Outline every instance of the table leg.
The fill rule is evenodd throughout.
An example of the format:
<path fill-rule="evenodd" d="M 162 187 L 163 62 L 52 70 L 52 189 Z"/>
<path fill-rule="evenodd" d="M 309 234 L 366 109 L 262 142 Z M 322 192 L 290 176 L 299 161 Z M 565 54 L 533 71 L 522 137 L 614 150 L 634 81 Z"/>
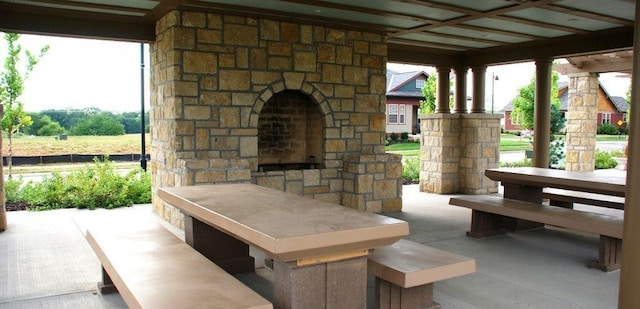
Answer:
<path fill-rule="evenodd" d="M 366 308 L 367 266 L 367 256 L 354 258 L 310 265 L 298 266 L 296 262 L 282 262 L 274 259 L 274 271 L 273 275 L 274 293 L 274 308 L 362 308 Z"/>
<path fill-rule="evenodd" d="M 185 242 L 230 274 L 249 273 L 255 270 L 254 258 L 249 255 L 249 246 L 246 244 L 221 231 L 210 226 L 189 215 L 185 214 Z"/>
<path fill-rule="evenodd" d="M 595 268 L 606 272 L 613 271 L 620 269 L 622 253 L 622 240 L 620 239 L 610 237 L 601 235 L 599 242 L 599 259 L 597 262 L 593 262 L 589 264 L 589 268 Z"/>
<path fill-rule="evenodd" d="M 505 234 L 505 232 L 502 225 L 503 221 L 503 216 L 476 210 L 472 210 L 472 215 L 471 226 L 470 230 L 466 234 L 467 236 L 479 239 L 492 236 Z"/>
<path fill-rule="evenodd" d="M 375 300 L 374 304 L 375 308 L 380 309 L 407 308 L 436 309 L 441 308 L 439 304 L 433 300 L 433 283 L 418 286 L 410 288 L 403 288 L 380 278 L 375 277 Z"/>
<path fill-rule="evenodd" d="M 542 204 L 542 187 L 537 187 L 527 186 L 516 184 L 503 183 L 504 191 L 504 198 L 507 198 L 536 203 Z M 525 220 L 505 217 L 503 221 L 503 227 L 507 230 L 514 232 L 522 231 L 540 228 L 544 227 L 544 224 Z"/>

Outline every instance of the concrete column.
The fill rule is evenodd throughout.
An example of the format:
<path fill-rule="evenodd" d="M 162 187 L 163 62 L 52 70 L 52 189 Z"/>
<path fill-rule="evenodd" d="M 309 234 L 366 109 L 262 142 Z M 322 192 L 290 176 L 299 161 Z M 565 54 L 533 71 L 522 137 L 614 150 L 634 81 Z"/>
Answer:
<path fill-rule="evenodd" d="M 438 76 L 437 81 L 436 102 L 436 106 L 435 113 L 450 113 L 449 101 L 450 95 L 450 84 L 449 80 L 451 67 L 437 67 L 437 72 Z"/>
<path fill-rule="evenodd" d="M 467 85 L 466 81 L 467 79 L 467 75 L 468 67 L 454 67 L 455 81 L 454 104 L 454 113 L 467 113 L 467 104 L 466 106 L 467 96 L 466 89 Z"/>
<path fill-rule="evenodd" d="M 547 168 L 549 164 L 550 121 L 551 103 L 550 97 L 551 89 L 551 71 L 552 59 L 539 59 L 535 61 L 536 67 L 536 79 L 534 111 L 534 137 L 533 166 Z"/>
<path fill-rule="evenodd" d="M 628 156 L 625 211 L 624 212 L 624 223 L 622 253 L 622 261 L 620 277 L 619 294 L 619 301 L 618 308 L 640 308 L 640 293 L 638 293 L 637 288 L 640 284 L 640 242 L 640 233 L 638 233 L 638 226 L 640 223 L 640 209 L 637 207 L 628 207 L 640 203 L 640 191 L 636 189 L 640 186 L 640 165 L 634 160 L 639 160 L 640 148 L 640 127 L 637 120 L 640 119 L 640 108 L 631 108 L 631 117 L 634 121 L 630 122 L 628 145 Z M 632 105 L 637 106 L 640 104 L 640 79 L 634 77 L 640 76 L 640 50 L 636 48 L 633 53 L 633 72 L 631 96 L 632 100 Z M 635 23 L 634 38 L 634 46 L 640 43 L 640 23 Z M 635 18 L 640 18 L 640 5 L 636 5 Z"/>
<path fill-rule="evenodd" d="M 566 130 L 566 165 L 564 169 L 574 171 L 593 171 L 595 163 L 596 137 L 597 131 L 598 83 L 598 77 L 597 73 L 587 73 L 569 74 L 569 94 Z"/>
<path fill-rule="evenodd" d="M 472 67 L 473 77 L 473 93 L 471 113 L 485 113 L 485 82 L 486 66 Z"/>
<path fill-rule="evenodd" d="M 500 151 L 499 147 L 501 126 L 500 123 L 501 115 L 473 113 L 471 114 L 462 115 L 460 130 L 459 140 L 465 142 L 460 142 L 460 158 L 459 169 L 460 187 L 459 192 L 466 194 L 483 194 L 498 193 L 498 184 L 483 175 L 487 168 L 498 168 Z"/>

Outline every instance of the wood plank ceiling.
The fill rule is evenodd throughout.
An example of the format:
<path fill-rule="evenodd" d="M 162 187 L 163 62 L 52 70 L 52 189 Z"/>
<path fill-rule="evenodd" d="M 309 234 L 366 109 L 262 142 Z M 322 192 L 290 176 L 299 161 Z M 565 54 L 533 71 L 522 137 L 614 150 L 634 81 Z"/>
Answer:
<path fill-rule="evenodd" d="M 46 0 L 0 0 L 0 29 L 4 31 L 149 42 L 155 41 L 154 22 L 171 10 L 180 9 L 220 13 L 228 13 L 360 30 L 374 31 L 386 35 L 389 43 L 388 61 L 433 65 L 472 66 L 525 61 L 548 57 L 579 56 L 596 52 L 618 52 L 632 48 L 635 0 L 374 0 L 268 0 Z"/>

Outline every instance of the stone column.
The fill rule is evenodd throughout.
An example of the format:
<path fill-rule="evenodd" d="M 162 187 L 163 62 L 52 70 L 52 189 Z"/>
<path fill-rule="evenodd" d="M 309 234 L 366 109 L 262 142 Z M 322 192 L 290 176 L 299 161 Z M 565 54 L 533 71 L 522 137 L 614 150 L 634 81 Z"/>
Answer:
<path fill-rule="evenodd" d="M 551 73 L 552 59 L 539 59 L 535 61 L 536 67 L 536 79 L 534 111 L 534 137 L 533 166 L 537 167 L 548 168 L 549 164 L 550 121 L 551 101 L 550 102 L 551 84 Z"/>
<path fill-rule="evenodd" d="M 597 73 L 579 73 L 569 75 L 569 80 L 568 111 L 566 115 L 566 164 L 565 169 L 571 171 L 593 171 L 595 164 L 596 136 L 597 132 L 598 82 L 598 77 Z"/>
<path fill-rule="evenodd" d="M 484 175 L 484 171 L 488 168 L 499 168 L 499 150 L 501 128 L 500 121 L 503 115 L 473 113 L 471 114 L 462 115 L 460 138 L 461 150 L 459 171 L 460 185 L 459 192 L 467 194 L 483 194 L 498 193 L 498 187 L 497 182 L 491 180 Z"/>
<path fill-rule="evenodd" d="M 438 76 L 437 81 L 436 102 L 436 106 L 435 113 L 450 113 L 449 101 L 450 95 L 450 67 L 437 67 L 437 72 Z"/>
<path fill-rule="evenodd" d="M 486 66 L 478 66 L 472 68 L 473 76 L 473 93 L 471 113 L 485 113 L 485 82 Z"/>
<path fill-rule="evenodd" d="M 466 67 L 454 67 L 455 81 L 454 104 L 454 113 L 458 113 L 467 114 L 467 96 L 466 89 L 467 85 L 466 81 L 468 68 Z"/>
<path fill-rule="evenodd" d="M 5 192 L 4 179 L 3 170 L 3 166 L 4 165 L 0 164 L 0 189 L 1 187 L 0 194 L 0 232 L 4 231 L 7 226 L 6 213 Z M 4 114 L 4 105 L 0 103 L 0 119 Z M 0 133 L 0 154 L 2 151 L 2 136 Z"/>
<path fill-rule="evenodd" d="M 458 192 L 460 187 L 460 182 L 459 169 L 461 152 L 460 147 L 460 136 L 461 114 L 439 113 L 441 114 L 424 114 L 420 115 L 421 124 L 420 191 L 425 192 L 445 194 Z"/>
<path fill-rule="evenodd" d="M 628 159 L 626 193 L 626 207 L 624 213 L 624 226 L 623 235 L 624 241 L 622 245 L 622 261 L 620 274 L 619 297 L 618 308 L 640 308 L 640 293 L 638 293 L 637 288 L 640 284 L 640 244 L 640 234 L 637 230 L 637 227 L 640 223 L 640 209 L 632 206 L 640 204 L 640 190 L 636 190 L 640 185 L 640 164 L 635 160 L 640 160 L 640 127 L 637 120 L 640 119 L 640 108 L 637 107 L 640 103 L 640 79 L 636 78 L 632 78 L 632 88 L 631 93 L 632 103 L 636 108 L 631 108 L 631 119 L 635 119 L 630 124 L 628 147 Z M 635 48 L 633 54 L 633 70 L 632 76 L 636 77 L 640 76 L 640 50 Z M 640 39 L 640 23 L 635 23 L 634 32 L 634 44 L 636 47 Z M 636 5 L 635 16 L 636 20 L 640 19 L 640 5 Z"/>

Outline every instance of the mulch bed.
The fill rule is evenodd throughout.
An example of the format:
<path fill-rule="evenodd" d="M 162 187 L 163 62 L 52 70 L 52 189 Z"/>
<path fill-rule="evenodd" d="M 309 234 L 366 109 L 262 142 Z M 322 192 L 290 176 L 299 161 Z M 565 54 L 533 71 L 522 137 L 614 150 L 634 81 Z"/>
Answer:
<path fill-rule="evenodd" d="M 27 209 L 28 203 L 20 202 L 7 202 L 6 205 L 6 210 L 9 211 L 22 211 Z"/>

